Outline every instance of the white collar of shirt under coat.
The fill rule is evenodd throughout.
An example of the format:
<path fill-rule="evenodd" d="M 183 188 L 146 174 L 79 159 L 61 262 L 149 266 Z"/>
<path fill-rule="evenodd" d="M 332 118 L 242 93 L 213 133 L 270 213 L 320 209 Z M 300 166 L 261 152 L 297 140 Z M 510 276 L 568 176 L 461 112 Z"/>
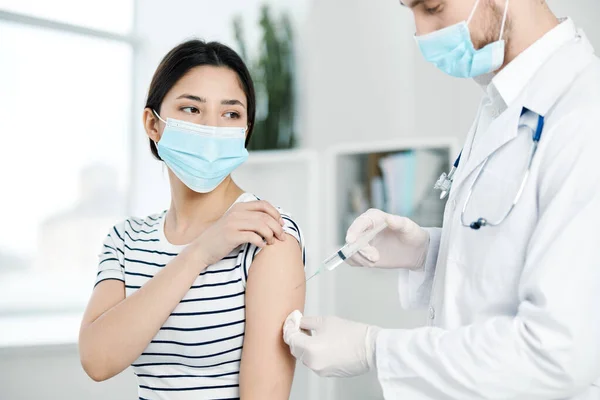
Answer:
<path fill-rule="evenodd" d="M 501 71 L 492 78 L 491 82 L 485 89 L 488 97 L 492 100 L 492 104 L 499 114 L 506 110 L 519 96 L 536 73 L 552 55 L 577 35 L 577 29 L 572 19 L 568 18 L 564 18 L 560 20 L 561 23 L 550 31 L 519 55 Z"/>
<path fill-rule="evenodd" d="M 583 32 L 577 30 L 571 20 L 567 19 L 548 33 L 517 57 L 492 79 L 486 90 L 496 96 L 490 96 L 501 113 L 490 125 L 483 138 L 478 141 L 477 148 L 473 149 L 472 154 L 466 154 L 465 163 L 461 165 L 453 183 L 453 187 L 455 191 L 477 167 L 489 156 L 517 136 L 521 112 L 524 107 L 544 117 L 569 86 L 591 61 L 594 54 L 593 48 Z M 475 134 L 477 124 L 475 124 L 470 133 L 465 149 L 469 149 Z"/>

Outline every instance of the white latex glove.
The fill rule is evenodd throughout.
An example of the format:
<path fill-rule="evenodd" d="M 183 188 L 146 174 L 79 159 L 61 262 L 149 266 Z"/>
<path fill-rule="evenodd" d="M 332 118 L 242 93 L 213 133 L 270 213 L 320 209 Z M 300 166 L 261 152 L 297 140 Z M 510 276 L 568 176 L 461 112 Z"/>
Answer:
<path fill-rule="evenodd" d="M 298 325 L 297 320 L 299 312 L 296 311 L 289 316 L 284 325 L 284 341 L 289 345 L 292 355 L 310 369 L 322 377 L 348 377 L 360 375 L 366 373 L 375 366 L 375 344 L 380 328 L 345 320 L 335 317 L 302 317 Z M 308 331 L 312 331 L 312 336 Z"/>
<path fill-rule="evenodd" d="M 346 242 L 353 243 L 363 234 L 378 226 L 387 223 L 388 227 L 375 237 L 370 244 L 351 257 L 346 261 L 353 266 L 361 266 L 381 268 L 398 268 L 419 269 L 424 266 L 430 241 L 429 233 L 411 220 L 404 217 L 392 215 L 376 209 L 370 209 L 356 219 L 347 231 Z"/>

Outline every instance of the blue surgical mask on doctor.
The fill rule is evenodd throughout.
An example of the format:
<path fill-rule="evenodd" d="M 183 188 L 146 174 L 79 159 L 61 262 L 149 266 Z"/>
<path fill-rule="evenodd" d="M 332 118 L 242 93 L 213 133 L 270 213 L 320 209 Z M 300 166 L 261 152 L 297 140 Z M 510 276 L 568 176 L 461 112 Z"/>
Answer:
<path fill-rule="evenodd" d="M 503 65 L 505 57 L 505 42 L 503 38 L 506 24 L 509 0 L 506 3 L 501 28 L 498 40 L 487 45 L 481 49 L 476 50 L 473 43 L 469 26 L 481 0 L 477 0 L 468 20 L 422 36 L 414 36 L 423 55 L 427 61 L 432 63 L 444 72 L 452 76 L 462 78 L 472 78 L 482 75 L 491 73 L 497 70 Z"/>
<path fill-rule="evenodd" d="M 166 124 L 161 137 L 157 144 L 158 154 L 173 173 L 187 186 L 192 190 L 199 193 L 207 193 L 213 191 L 229 174 L 248 159 L 248 152 L 245 147 L 246 127 L 221 127 L 207 126 L 169 118 L 164 121 L 154 109 L 154 114 Z"/>

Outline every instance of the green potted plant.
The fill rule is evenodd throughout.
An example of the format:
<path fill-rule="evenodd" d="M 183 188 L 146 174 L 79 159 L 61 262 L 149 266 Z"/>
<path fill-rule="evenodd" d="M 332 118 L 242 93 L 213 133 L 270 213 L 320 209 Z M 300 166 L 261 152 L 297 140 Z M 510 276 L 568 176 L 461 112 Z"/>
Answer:
<path fill-rule="evenodd" d="M 272 16 L 268 5 L 262 5 L 259 22 L 262 33 L 262 37 L 257 58 L 253 60 L 249 59 L 243 31 L 243 24 L 241 16 L 235 17 L 233 23 L 235 38 L 241 55 L 248 65 L 256 87 L 257 97 L 257 116 L 254 129 L 253 137 L 249 145 L 249 150 L 289 149 L 295 147 L 296 141 L 294 129 L 294 102 L 295 98 L 294 81 L 293 36 L 292 27 L 289 17 L 284 12 L 277 21 Z"/>

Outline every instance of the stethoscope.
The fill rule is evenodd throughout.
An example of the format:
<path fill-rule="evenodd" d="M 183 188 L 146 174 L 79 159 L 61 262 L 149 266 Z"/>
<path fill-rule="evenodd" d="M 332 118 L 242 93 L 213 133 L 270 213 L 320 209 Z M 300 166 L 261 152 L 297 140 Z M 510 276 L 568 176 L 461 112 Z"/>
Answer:
<path fill-rule="evenodd" d="M 538 114 L 537 126 L 532 135 L 533 142 L 527 168 L 522 179 L 519 189 L 510 207 L 500 219 L 492 222 L 485 218 L 481 217 L 475 221 L 470 223 L 465 223 L 464 216 L 470 201 L 474 189 L 481 176 L 490 157 L 486 158 L 479 169 L 475 178 L 471 184 L 464 204 L 461 213 L 461 222 L 464 227 L 470 227 L 471 229 L 478 230 L 482 227 L 487 226 L 497 226 L 506 220 L 520 199 L 530 174 L 533 159 L 537 150 L 539 142 L 541 138 L 544 126 L 544 117 Z M 451 169 L 447 174 L 444 172 L 435 184 L 434 188 L 441 191 L 440 199 L 445 199 L 451 189 L 455 173 L 460 163 L 462 152 L 461 152 L 454 163 Z M 526 113 L 531 111 L 524 107 L 521 113 L 521 117 Z"/>

